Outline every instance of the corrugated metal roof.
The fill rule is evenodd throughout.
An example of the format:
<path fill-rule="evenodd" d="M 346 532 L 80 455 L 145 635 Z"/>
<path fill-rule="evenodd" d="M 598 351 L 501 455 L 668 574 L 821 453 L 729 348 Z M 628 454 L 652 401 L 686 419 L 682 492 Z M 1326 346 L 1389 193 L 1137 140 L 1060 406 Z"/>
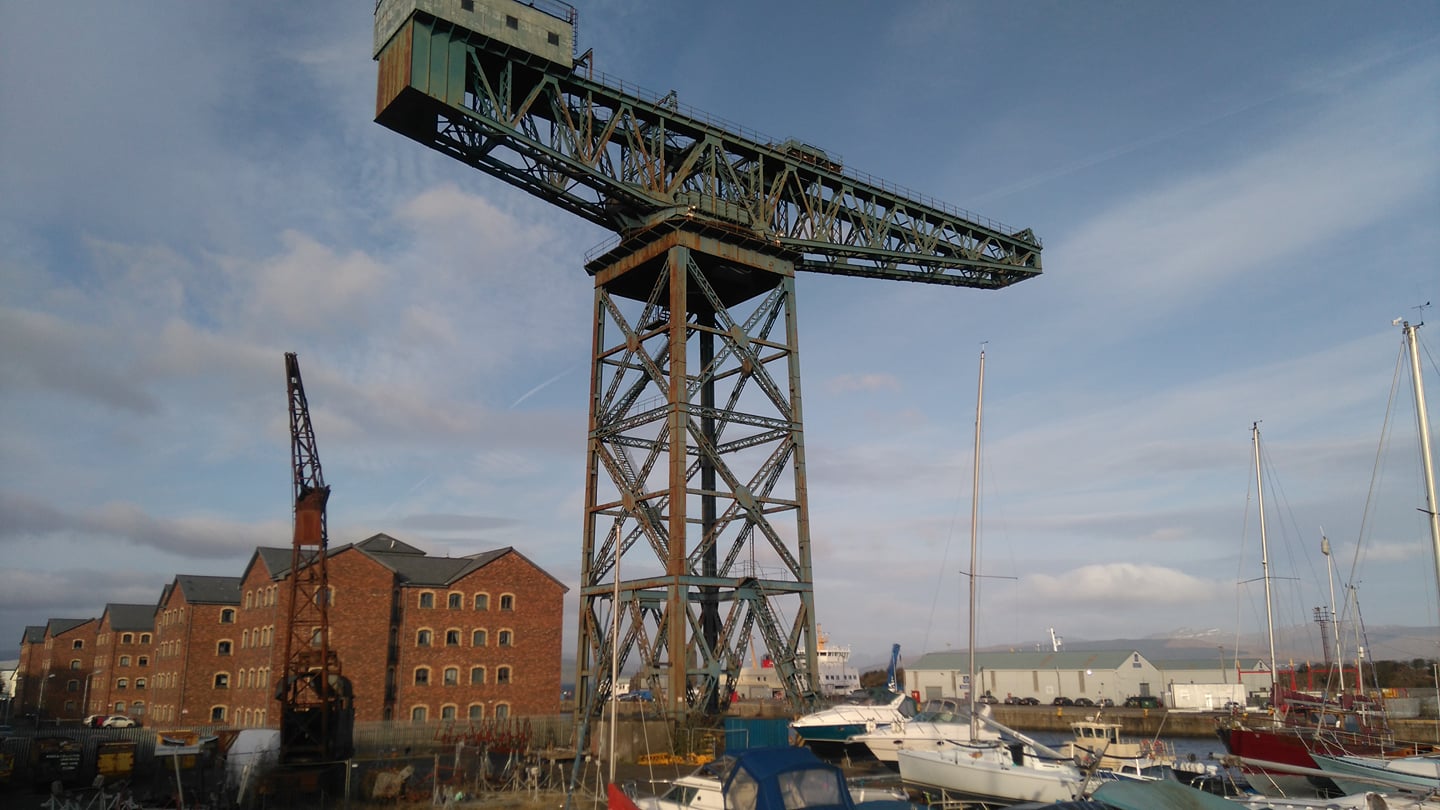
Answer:
<path fill-rule="evenodd" d="M 1138 652 L 1131 650 L 1105 651 L 1053 652 L 1049 651 L 977 652 L 975 657 L 977 669 L 996 670 L 1026 670 L 1049 669 L 1075 670 L 1086 669 L 1116 669 L 1127 663 Z M 908 670 L 932 670 L 965 671 L 969 666 L 969 651 L 927 653 L 917 661 L 906 665 Z M 1140 656 L 1141 660 L 1150 663 L 1144 657 Z"/>

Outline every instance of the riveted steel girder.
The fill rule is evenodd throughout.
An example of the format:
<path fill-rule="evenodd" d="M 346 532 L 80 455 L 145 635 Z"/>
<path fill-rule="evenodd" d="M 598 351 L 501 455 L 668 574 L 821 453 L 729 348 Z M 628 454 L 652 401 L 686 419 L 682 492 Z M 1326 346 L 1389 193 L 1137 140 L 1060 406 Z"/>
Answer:
<path fill-rule="evenodd" d="M 716 120 L 667 98 L 654 99 L 616 80 L 538 58 L 447 21 L 417 11 L 379 55 L 381 78 L 376 121 L 623 236 L 681 217 L 706 220 L 751 234 L 784 250 L 797 270 L 986 288 L 1000 288 L 1041 273 L 1041 243 L 1035 235 L 941 203 L 846 168 L 817 148 L 793 141 L 779 142 Z"/>
<path fill-rule="evenodd" d="M 644 678 L 677 717 L 726 707 L 755 628 L 797 704 L 817 687 L 813 590 L 804 471 L 792 269 L 772 256 L 682 229 L 669 229 L 639 253 L 616 256 L 611 264 L 593 267 L 597 283 L 586 504 L 580 594 L 582 620 L 577 695 L 594 697 L 587 710 L 598 713 L 612 691 L 612 660 L 622 667 L 635 652 Z M 744 287 L 764 292 L 732 304 L 733 292 L 715 283 L 749 274 Z M 638 278 L 649 288 L 643 300 L 615 294 L 614 289 L 638 290 Z"/>

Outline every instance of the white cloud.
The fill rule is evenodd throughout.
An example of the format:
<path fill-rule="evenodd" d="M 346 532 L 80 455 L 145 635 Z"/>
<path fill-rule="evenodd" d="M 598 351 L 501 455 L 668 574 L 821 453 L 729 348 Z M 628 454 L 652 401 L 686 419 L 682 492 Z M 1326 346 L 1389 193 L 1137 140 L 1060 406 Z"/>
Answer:
<path fill-rule="evenodd" d="M 1090 564 L 1058 575 L 1033 574 L 1025 577 L 1023 584 L 1027 592 L 1041 600 L 1061 600 L 1080 607 L 1088 607 L 1098 603 L 1119 609 L 1133 609 L 1151 605 L 1193 605 L 1197 607 L 1222 598 L 1232 590 L 1216 582 L 1205 580 L 1175 569 L 1155 565 L 1128 563 Z"/>

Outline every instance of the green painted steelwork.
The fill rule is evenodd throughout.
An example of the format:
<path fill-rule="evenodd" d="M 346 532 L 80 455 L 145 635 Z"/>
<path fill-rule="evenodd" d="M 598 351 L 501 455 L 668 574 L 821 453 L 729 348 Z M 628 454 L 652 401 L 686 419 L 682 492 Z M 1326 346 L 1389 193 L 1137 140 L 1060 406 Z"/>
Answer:
<path fill-rule="evenodd" d="M 1041 244 L 1034 236 L 857 173 L 833 155 L 803 141 L 777 141 L 686 108 L 672 94 L 660 99 L 588 70 L 587 59 L 556 58 L 469 30 L 458 13 L 444 20 L 446 0 L 426 0 L 402 22 L 391 7 L 378 34 L 378 123 L 616 233 L 619 240 L 585 262 L 596 286 L 577 683 L 578 714 L 596 717 L 615 690 L 610 666 L 638 652 L 644 681 L 677 718 L 723 711 L 757 632 L 796 709 L 820 689 L 794 295 L 795 272 L 814 272 L 996 289 L 1039 275 Z M 474 0 L 475 13 L 504 15 L 512 0 Z"/>

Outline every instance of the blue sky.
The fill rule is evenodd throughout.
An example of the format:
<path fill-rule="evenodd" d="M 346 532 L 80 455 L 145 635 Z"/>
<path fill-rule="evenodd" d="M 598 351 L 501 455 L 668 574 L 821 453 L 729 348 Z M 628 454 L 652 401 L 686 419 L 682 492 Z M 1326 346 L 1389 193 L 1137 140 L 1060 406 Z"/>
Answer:
<path fill-rule="evenodd" d="M 817 612 L 829 637 L 878 662 L 896 641 L 908 652 L 964 646 L 976 357 L 987 343 L 982 561 L 981 644 L 1038 641 L 1050 626 L 1070 639 L 1256 629 L 1258 564 L 1249 427 L 1260 419 L 1269 458 L 1272 562 L 1286 577 L 1278 609 L 1299 625 L 1328 598 L 1318 536 L 1323 526 L 1368 625 L 1436 625 L 1437 601 L 1408 393 L 1397 400 L 1387 451 L 1379 453 L 1401 336 L 1390 320 L 1432 317 L 1440 295 L 1440 18 L 1435 3 L 686 3 L 612 0 L 579 4 L 579 49 L 594 48 L 597 69 L 755 131 L 816 143 L 850 167 L 1042 236 L 1044 275 L 998 293 L 807 274 L 798 283 Z M 137 3 L 0 4 L 0 312 L 0 657 L 45 618 L 97 616 L 106 602 L 153 602 L 175 573 L 238 575 L 255 545 L 288 545 L 290 460 L 282 352 L 299 352 L 327 482 L 332 544 L 387 532 L 435 553 L 461 555 L 511 544 L 573 588 L 578 584 L 591 290 L 581 261 L 608 234 L 375 124 L 370 3 Z M 1420 333 L 1434 374 L 1440 316 Z"/>

